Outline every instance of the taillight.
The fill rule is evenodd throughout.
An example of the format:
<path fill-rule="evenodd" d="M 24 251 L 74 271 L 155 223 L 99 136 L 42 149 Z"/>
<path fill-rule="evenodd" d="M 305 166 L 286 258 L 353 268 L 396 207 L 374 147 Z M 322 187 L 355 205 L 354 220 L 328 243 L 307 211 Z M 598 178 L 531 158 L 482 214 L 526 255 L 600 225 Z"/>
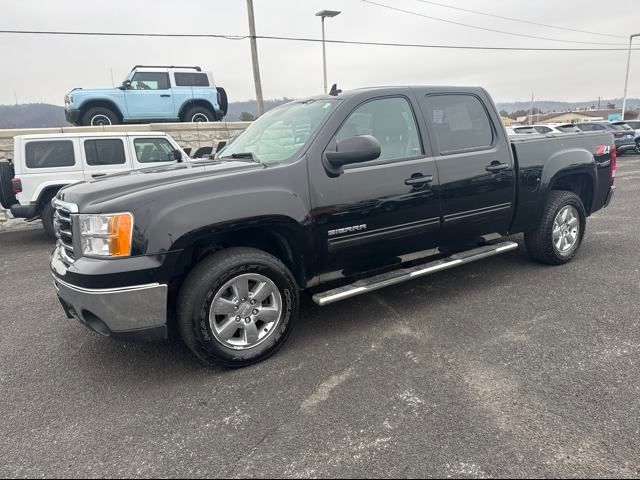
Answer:
<path fill-rule="evenodd" d="M 219 107 L 221 104 L 221 95 L 218 91 L 217 93 L 217 100 Z"/>
<path fill-rule="evenodd" d="M 20 179 L 18 178 L 13 178 L 11 181 L 13 193 L 17 194 L 22 192 L 22 184 Z"/>
<path fill-rule="evenodd" d="M 615 145 L 613 145 L 612 147 L 611 145 L 610 162 L 610 176 L 611 180 L 615 179 L 617 166 L 617 149 Z"/>

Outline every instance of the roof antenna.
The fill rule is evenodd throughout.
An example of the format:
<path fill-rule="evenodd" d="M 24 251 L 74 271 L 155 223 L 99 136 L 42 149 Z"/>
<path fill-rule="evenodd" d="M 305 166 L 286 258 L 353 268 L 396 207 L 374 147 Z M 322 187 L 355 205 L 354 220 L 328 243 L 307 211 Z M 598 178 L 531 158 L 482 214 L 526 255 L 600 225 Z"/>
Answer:
<path fill-rule="evenodd" d="M 341 92 L 342 94 L 342 90 L 337 88 L 337 83 L 335 84 L 333 84 L 329 93 L 329 95 L 334 96 L 338 96 Z"/>

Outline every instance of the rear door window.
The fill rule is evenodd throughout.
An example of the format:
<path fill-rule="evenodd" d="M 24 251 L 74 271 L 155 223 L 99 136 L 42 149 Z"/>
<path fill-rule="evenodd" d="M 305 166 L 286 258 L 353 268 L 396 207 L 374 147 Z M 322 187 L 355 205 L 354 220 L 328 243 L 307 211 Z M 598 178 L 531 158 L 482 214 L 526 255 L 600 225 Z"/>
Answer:
<path fill-rule="evenodd" d="M 35 169 L 44 168 L 52 168 L 71 167 L 75 166 L 75 157 L 73 143 L 71 140 L 57 140 L 53 141 L 31 141 L 26 144 L 25 149 L 25 158 L 27 168 Z"/>
<path fill-rule="evenodd" d="M 478 97 L 466 94 L 446 94 L 442 95 L 430 95 L 425 97 L 426 113 L 431 123 L 440 154 L 444 155 L 458 152 L 484 150 L 492 147 L 494 142 L 494 134 L 491 121 L 483 104 Z"/>
<path fill-rule="evenodd" d="M 85 153 L 87 165 L 92 166 L 121 165 L 126 163 L 126 159 L 123 141 L 119 139 L 97 139 L 95 140 L 86 140 L 84 143 Z"/>
<path fill-rule="evenodd" d="M 210 86 L 209 81 L 207 74 L 203 73 L 175 73 L 175 80 L 176 86 L 185 86 L 202 87 L 206 87 Z"/>

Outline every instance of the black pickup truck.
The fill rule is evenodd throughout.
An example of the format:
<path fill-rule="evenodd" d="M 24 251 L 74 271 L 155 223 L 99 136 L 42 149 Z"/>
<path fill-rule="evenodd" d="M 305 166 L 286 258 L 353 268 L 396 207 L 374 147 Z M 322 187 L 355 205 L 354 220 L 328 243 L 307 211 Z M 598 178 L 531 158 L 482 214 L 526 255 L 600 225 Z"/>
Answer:
<path fill-rule="evenodd" d="M 287 339 L 298 315 L 300 291 L 308 290 L 317 304 L 324 305 L 515 249 L 518 243 L 504 240 L 504 236 L 524 232 L 528 252 L 535 260 L 554 265 L 566 263 L 576 254 L 584 235 L 588 216 L 608 205 L 615 190 L 616 148 L 610 133 L 582 133 L 539 135 L 509 141 L 490 96 L 481 88 L 433 87 L 392 87 L 363 89 L 292 102 L 264 114 L 211 161 L 130 172 L 74 185 L 61 190 L 54 200 L 58 244 L 50 260 L 54 281 L 64 311 L 101 335 L 149 340 L 165 338 L 174 325 L 188 346 L 205 363 L 233 367 L 245 366 L 271 356 Z"/>

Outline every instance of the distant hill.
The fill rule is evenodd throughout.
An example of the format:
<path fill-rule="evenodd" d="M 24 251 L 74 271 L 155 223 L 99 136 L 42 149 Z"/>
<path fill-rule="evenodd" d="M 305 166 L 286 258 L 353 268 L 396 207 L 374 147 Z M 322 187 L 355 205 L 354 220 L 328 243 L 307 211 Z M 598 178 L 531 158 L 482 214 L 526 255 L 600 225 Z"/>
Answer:
<path fill-rule="evenodd" d="M 0 128 L 6 129 L 17 128 L 35 128 L 58 127 L 69 125 L 65 122 L 64 108 L 60 106 L 40 103 L 32 104 L 6 105 L 0 105 Z"/>
<path fill-rule="evenodd" d="M 545 112 L 553 112 L 566 111 L 581 108 L 585 108 L 598 107 L 598 100 L 579 102 L 563 102 L 557 101 L 535 100 L 533 105 Z M 522 101 L 520 102 L 503 102 L 497 103 L 497 107 L 501 112 L 503 110 L 510 113 L 523 110 L 529 110 L 530 106 L 530 101 Z M 605 109 L 609 103 L 615 104 L 617 108 L 621 108 L 622 104 L 622 98 L 616 99 L 600 99 L 600 108 Z M 627 99 L 627 108 L 632 109 L 640 109 L 640 98 Z"/>
<path fill-rule="evenodd" d="M 36 128 L 68 126 L 65 120 L 63 107 L 44 103 L 33 103 L 31 104 L 7 105 L 0 105 L 0 128 L 4 129 L 13 128 Z M 546 112 L 564 111 L 577 108 L 588 108 L 592 106 L 597 106 L 597 101 L 576 102 L 536 101 L 535 106 Z M 255 100 L 239 102 L 231 102 L 226 120 L 231 121 L 240 121 L 240 115 L 244 112 L 256 116 L 257 104 Z M 528 111 L 530 102 L 504 102 L 496 104 L 499 110 L 504 110 L 509 113 L 519 111 Z M 287 98 L 265 100 L 265 109 L 267 110 L 292 100 Z M 600 101 L 602 108 L 606 108 L 608 103 L 613 103 L 619 108 L 622 103 L 621 99 L 606 99 Z M 640 109 L 640 99 L 628 99 L 628 109 Z"/>
<path fill-rule="evenodd" d="M 0 129 L 23 128 L 40 128 L 68 126 L 69 124 L 65 121 L 64 107 L 49 104 L 37 103 L 30 104 L 8 105 L 0 105 Z M 257 114 L 257 101 L 245 101 L 243 102 L 233 102 L 229 104 L 229 108 L 226 120 L 231 121 L 236 121 L 240 120 L 240 116 L 244 111 L 254 116 Z M 291 100 L 284 98 L 284 99 L 265 100 L 265 109 L 268 110 Z"/>

